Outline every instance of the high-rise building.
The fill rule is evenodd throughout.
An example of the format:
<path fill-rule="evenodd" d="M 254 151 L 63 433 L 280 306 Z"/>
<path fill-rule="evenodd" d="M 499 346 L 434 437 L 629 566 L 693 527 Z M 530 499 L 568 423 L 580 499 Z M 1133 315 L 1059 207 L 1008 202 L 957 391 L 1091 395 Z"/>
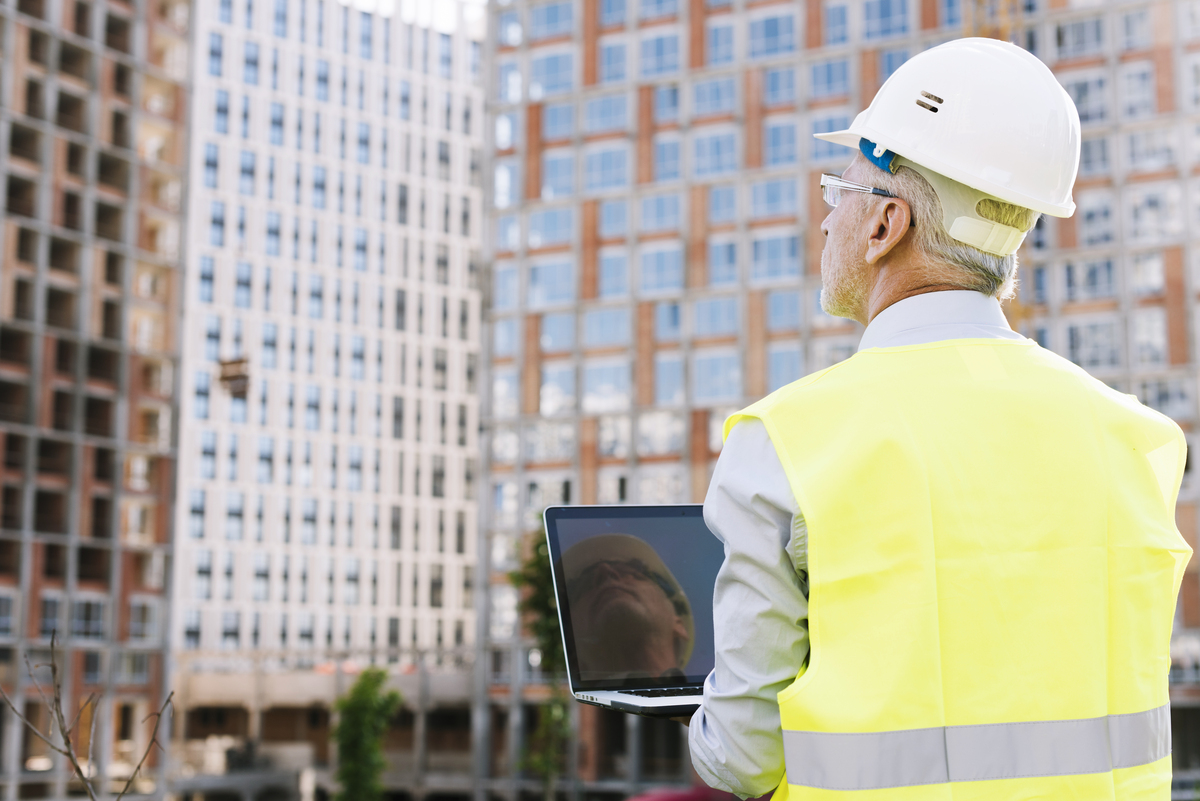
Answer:
<path fill-rule="evenodd" d="M 181 371 L 181 464 L 176 509 L 175 613 L 172 625 L 185 756 L 199 767 L 208 739 L 272 756 L 279 766 L 329 765 L 331 704 L 367 663 L 389 667 L 406 693 L 408 741 L 389 742 L 388 786 L 433 785 L 456 757 L 423 752 L 426 731 L 445 726 L 467 765 L 469 675 L 474 629 L 479 354 L 484 109 L 481 84 L 483 8 L 472 4 L 335 3 L 330 0 L 220 0 L 201 6 L 195 20 L 187 271 Z"/>
<path fill-rule="evenodd" d="M 1008 306 L 1014 327 L 1179 421 L 1192 439 L 1197 416 L 1196 292 L 1200 290 L 1199 206 L 1200 4 L 1191 0 L 1135 2 L 904 0 L 551 0 L 501 0 L 491 7 L 489 155 L 491 296 L 487 319 L 486 462 L 481 573 L 492 576 L 483 611 L 486 653 L 490 746 L 476 769 L 493 792 L 518 792 L 519 762 L 546 683 L 516 616 L 518 593 L 504 581 L 547 503 L 699 502 L 721 446 L 721 425 L 728 412 L 854 353 L 862 327 L 824 314 L 820 308 L 821 172 L 841 172 L 853 151 L 812 139 L 812 134 L 844 128 L 900 63 L 926 48 L 968 34 L 1013 40 L 1046 61 L 1079 107 L 1084 136 L 1074 218 L 1042 221 L 1023 246 L 1019 302 Z M 575 706 L 577 742 L 570 758 L 575 790 L 630 792 L 687 774 L 683 730 Z M 1200 579 L 1193 564 L 1183 586 L 1173 687 L 1178 767 L 1199 767 Z M 1197 485 L 1189 470 L 1178 507 L 1180 529 L 1194 544 L 1198 527 Z"/>
<path fill-rule="evenodd" d="M 177 332 L 186 138 L 184 130 L 190 2 L 147 3 L 118 0 L 23 1 L 0 6 L 0 166 L 6 187 L 0 310 L 0 435 L 4 454 L 0 477 L 0 680 L 28 719 L 49 735 L 54 728 L 47 705 L 34 689 L 25 661 L 49 663 L 52 636 L 63 678 L 63 708 L 71 715 L 93 693 L 100 700 L 89 707 L 76 742 L 81 758 L 93 761 L 99 783 L 127 778 L 149 743 L 151 724 L 142 723 L 166 698 L 166 585 L 171 562 L 170 521 L 175 473 Z M 81 791 L 66 760 L 50 751 L 6 710 L 0 743 L 0 793 L 6 798 L 62 798 Z M 140 790 L 161 793 L 160 756 L 154 754 Z M 35 667 L 37 679 L 45 683 L 50 671 Z"/>

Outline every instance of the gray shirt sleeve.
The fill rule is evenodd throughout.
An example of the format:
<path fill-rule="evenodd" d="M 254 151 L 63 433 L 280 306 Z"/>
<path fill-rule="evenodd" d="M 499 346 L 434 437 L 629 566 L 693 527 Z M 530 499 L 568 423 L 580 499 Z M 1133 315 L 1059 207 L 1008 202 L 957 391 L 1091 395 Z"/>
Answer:
<path fill-rule="evenodd" d="M 784 471 L 763 423 L 747 418 L 732 429 L 717 463 L 704 505 L 705 523 L 724 544 L 725 558 L 717 578 L 714 596 L 715 667 L 706 680 L 702 707 L 692 718 L 689 729 L 690 750 L 694 769 L 709 786 L 747 798 L 760 796 L 775 789 L 783 774 L 784 761 L 777 694 L 791 683 L 808 654 L 806 529 Z"/>

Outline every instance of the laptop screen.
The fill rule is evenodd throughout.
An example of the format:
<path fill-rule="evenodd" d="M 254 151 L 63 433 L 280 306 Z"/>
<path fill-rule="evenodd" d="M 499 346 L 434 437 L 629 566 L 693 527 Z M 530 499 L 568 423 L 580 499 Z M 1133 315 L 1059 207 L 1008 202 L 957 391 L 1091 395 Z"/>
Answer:
<path fill-rule="evenodd" d="M 599 506 L 553 507 L 546 510 L 545 518 L 568 665 L 574 690 L 636 689 L 701 683 L 714 666 L 712 602 L 716 576 L 724 557 L 723 545 L 704 524 L 701 504 L 681 506 Z"/>

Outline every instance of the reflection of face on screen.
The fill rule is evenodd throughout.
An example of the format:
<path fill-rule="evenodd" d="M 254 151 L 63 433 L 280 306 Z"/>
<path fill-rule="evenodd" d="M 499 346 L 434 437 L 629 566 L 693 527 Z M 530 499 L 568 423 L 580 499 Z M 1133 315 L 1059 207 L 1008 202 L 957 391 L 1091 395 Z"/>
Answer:
<path fill-rule="evenodd" d="M 694 646 L 695 634 L 690 603 L 681 586 L 655 550 L 643 540 L 627 534 L 606 534 L 585 539 L 567 550 L 562 557 L 581 678 L 682 676 Z"/>

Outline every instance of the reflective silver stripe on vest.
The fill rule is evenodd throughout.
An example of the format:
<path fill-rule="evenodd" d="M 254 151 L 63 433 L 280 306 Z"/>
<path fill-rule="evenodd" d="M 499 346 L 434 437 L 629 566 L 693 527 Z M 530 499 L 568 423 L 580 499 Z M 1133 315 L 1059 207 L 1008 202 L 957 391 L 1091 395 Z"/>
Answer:
<path fill-rule="evenodd" d="M 832 790 L 866 790 L 965 781 L 1097 773 L 1148 764 L 1171 754 L 1169 704 L 1145 712 L 1075 720 L 940 727 L 877 733 L 823 733 L 783 730 L 787 783 Z"/>

